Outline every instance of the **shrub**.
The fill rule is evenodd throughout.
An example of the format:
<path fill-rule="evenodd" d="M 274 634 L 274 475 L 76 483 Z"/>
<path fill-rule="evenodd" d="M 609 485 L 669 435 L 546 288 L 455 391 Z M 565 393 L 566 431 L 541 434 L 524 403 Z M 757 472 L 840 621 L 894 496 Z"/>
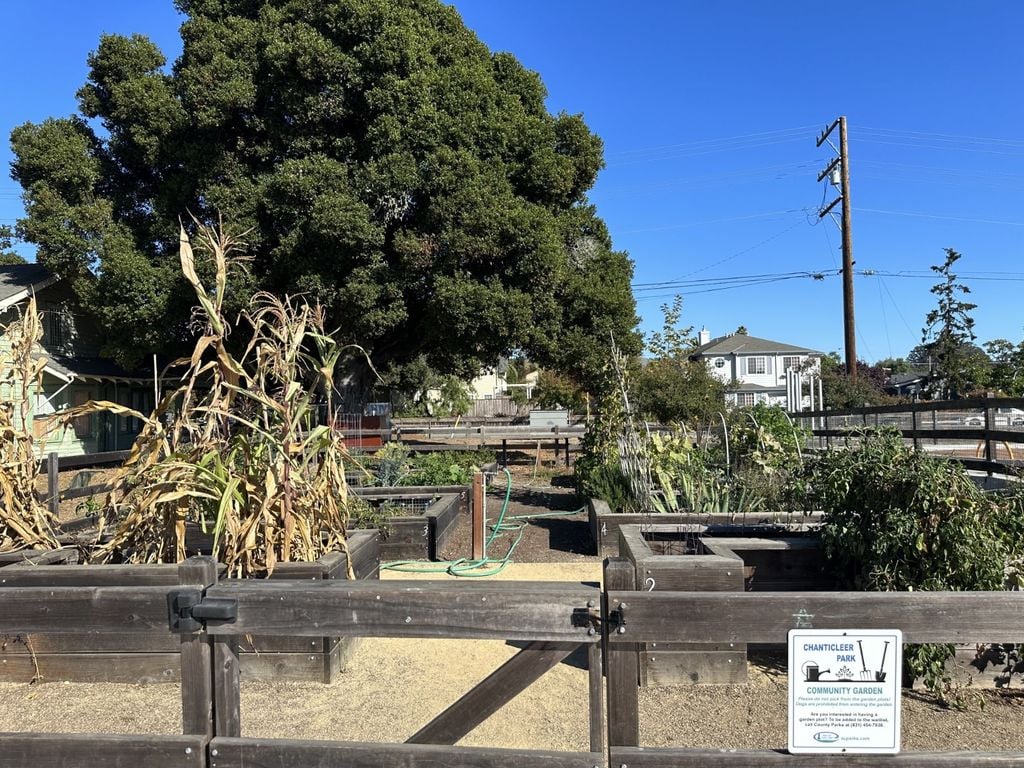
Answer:
<path fill-rule="evenodd" d="M 959 463 L 930 456 L 906 446 L 897 430 L 866 431 L 848 440 L 845 450 L 832 450 L 814 461 L 810 473 L 824 513 L 821 535 L 826 556 L 835 567 L 842 587 L 882 591 L 909 590 L 997 590 L 1003 587 L 1008 548 L 1001 529 L 1007 510 L 977 487 Z M 923 678 L 929 689 L 945 704 L 963 706 L 964 698 L 943 667 L 955 649 L 950 645 L 910 646 L 904 656 L 908 673 Z"/>

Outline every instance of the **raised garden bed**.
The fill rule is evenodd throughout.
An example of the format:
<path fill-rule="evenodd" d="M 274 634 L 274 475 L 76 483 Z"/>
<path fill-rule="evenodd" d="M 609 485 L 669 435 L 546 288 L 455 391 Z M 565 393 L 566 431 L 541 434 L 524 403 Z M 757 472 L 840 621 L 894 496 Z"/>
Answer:
<path fill-rule="evenodd" d="M 407 487 L 385 488 L 352 488 L 353 493 L 387 513 L 387 531 L 382 531 L 380 537 L 380 557 L 384 560 L 437 560 L 456 530 L 460 514 L 469 514 L 469 487 L 455 486 L 450 488 L 440 487 L 437 491 L 449 490 L 454 492 L 437 492 L 432 488 Z"/>
<path fill-rule="evenodd" d="M 626 556 L 619 549 L 619 529 L 626 525 L 645 525 L 651 523 L 674 526 L 699 524 L 703 527 L 727 527 L 742 525 L 749 531 L 801 531 L 814 529 L 820 520 L 820 512 L 785 512 L 761 513 L 744 516 L 726 515 L 697 515 L 693 513 L 663 514 L 659 513 L 639 514 L 614 512 L 603 499 L 587 499 L 588 521 L 595 553 L 602 557 Z"/>
<path fill-rule="evenodd" d="M 180 675 L 180 638 L 165 631 L 156 631 L 150 636 L 133 635 L 130 648 L 120 635 L 89 634 L 31 635 L 0 635 L 0 682 L 28 682 L 38 677 L 47 681 L 144 683 L 176 681 Z M 240 668 L 243 679 L 270 681 L 288 680 L 334 682 L 353 650 L 358 638 L 262 637 L 243 638 L 240 644 Z M 125 586 L 129 585 L 170 586 L 179 584 L 178 565 L 44 565 L 12 564 L 0 570 L 0 586 Z M 341 552 L 328 554 L 313 563 L 278 563 L 271 579 L 347 579 L 347 556 Z M 353 531 L 348 540 L 356 579 L 377 579 L 379 574 L 379 551 L 377 531 Z"/>
<path fill-rule="evenodd" d="M 748 526 L 742 527 L 646 524 L 642 525 L 623 525 L 618 528 L 620 552 L 636 567 L 636 590 L 653 591 L 820 591 L 834 588 L 834 582 L 826 571 L 824 556 L 817 536 L 812 533 L 776 532 L 761 531 L 752 536 Z M 720 684 L 741 683 L 746 680 L 746 645 L 739 643 L 711 644 L 644 644 L 640 650 L 640 676 L 642 685 L 652 686 L 688 683 Z"/>

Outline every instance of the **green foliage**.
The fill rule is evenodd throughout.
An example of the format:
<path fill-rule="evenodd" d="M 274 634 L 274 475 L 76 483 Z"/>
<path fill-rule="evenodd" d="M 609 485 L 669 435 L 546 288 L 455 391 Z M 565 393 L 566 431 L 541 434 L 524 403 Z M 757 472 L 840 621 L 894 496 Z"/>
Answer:
<path fill-rule="evenodd" d="M 651 486 L 646 433 L 641 434 L 635 421 L 631 399 L 631 374 L 625 357 L 613 343 L 610 358 L 599 380 L 596 410 L 581 441 L 581 449 L 574 468 L 578 493 L 584 496 L 595 496 L 601 488 L 618 482 L 616 471 L 629 486 L 629 494 L 622 495 L 625 505 L 620 511 L 645 511 L 651 504 Z"/>
<path fill-rule="evenodd" d="M 368 468 L 373 476 L 373 485 L 378 487 L 467 485 L 472 481 L 472 477 L 481 467 L 495 461 L 494 450 L 484 449 L 473 451 L 448 451 L 412 453 L 408 446 L 400 442 L 393 442 L 387 444 L 374 454 Z"/>
<path fill-rule="evenodd" d="M 945 263 L 930 268 L 944 279 L 933 287 L 930 292 L 938 297 L 937 307 L 927 314 L 922 335 L 922 340 L 934 362 L 938 378 L 934 388 L 938 398 L 960 397 L 984 386 L 988 373 L 987 356 L 975 345 L 974 320 L 970 313 L 978 306 L 959 297 L 970 293 L 969 287 L 957 281 L 957 275 L 951 270 L 962 255 L 947 247 Z"/>
<path fill-rule="evenodd" d="M 411 472 L 402 480 L 401 485 L 433 486 L 467 485 L 471 483 L 473 474 L 484 465 L 494 461 L 494 453 L 489 451 L 466 452 L 454 451 L 420 453 L 414 457 Z"/>
<path fill-rule="evenodd" d="M 868 431 L 851 440 L 844 450 L 832 450 L 816 459 L 812 468 L 813 482 L 824 513 L 821 533 L 825 554 L 836 568 L 842 587 L 882 591 L 923 590 L 994 590 L 1002 588 L 1007 549 L 1002 529 L 1006 516 L 997 503 L 981 491 L 958 463 L 928 456 L 905 445 L 897 430 Z M 942 666 L 952 652 L 952 646 L 924 646 L 909 649 L 905 656 L 911 674 L 924 677 L 926 684 L 941 701 L 958 707 L 964 702 Z"/>
<path fill-rule="evenodd" d="M 694 424 L 706 423 L 717 416 L 718 412 L 723 410 L 726 385 L 714 376 L 705 363 L 683 359 L 660 359 L 651 361 L 639 371 L 637 378 L 637 392 L 638 408 L 650 418 L 664 424 L 675 422 Z"/>
<path fill-rule="evenodd" d="M 0 266 L 4 266 L 19 265 L 27 263 L 25 259 L 11 250 L 14 238 L 14 234 L 11 228 L 6 225 L 0 225 Z"/>
<path fill-rule="evenodd" d="M 468 385 L 460 379 L 454 376 L 444 376 L 441 382 L 437 401 L 433 403 L 433 415 L 441 417 L 451 417 L 464 415 L 470 411 L 472 406 Z"/>
<path fill-rule="evenodd" d="M 682 297 L 676 296 L 672 304 L 662 306 L 663 326 L 661 331 L 650 333 L 646 343 L 654 357 L 637 373 L 637 410 L 662 424 L 676 422 L 694 424 L 708 421 L 723 408 L 726 387 L 710 370 L 705 363 L 690 360 L 689 355 L 697 347 L 697 339 L 693 334 L 693 326 L 681 327 Z"/>
<path fill-rule="evenodd" d="M 985 344 L 984 348 L 991 360 L 992 365 L 990 371 L 989 386 L 1007 396 L 1018 397 L 1024 394 L 1024 341 L 1014 344 L 1006 339 L 997 339 Z"/>
<path fill-rule="evenodd" d="M 328 327 L 344 326 L 342 341 L 366 346 L 390 386 L 410 387 L 404 368 L 423 358 L 432 369 L 465 378 L 515 348 L 582 383 L 592 382 L 604 359 L 609 331 L 631 355 L 640 351 L 628 255 L 614 250 L 606 227 L 585 197 L 603 163 L 603 146 L 578 115 L 548 113 L 541 78 L 507 53 L 492 53 L 465 27 L 455 9 L 439 0 L 299 0 L 264 2 L 180 0 L 183 52 L 171 68 L 153 42 L 141 36 L 104 35 L 88 61 L 89 77 L 78 93 L 79 115 L 19 126 L 12 132 L 13 174 L 25 190 L 27 213 L 17 233 L 38 246 L 39 261 L 72 280 L 86 311 L 108 328 L 105 350 L 127 365 L 152 352 L 178 353 L 188 337 L 192 298 L 173 261 L 179 218 L 189 211 L 206 224 L 222 215 L 244 231 L 254 262 L 252 282 L 236 285 L 227 310 L 241 309 L 258 290 L 302 295 L 325 306 Z M 355 386 L 372 376 L 355 371 Z"/>
<path fill-rule="evenodd" d="M 838 354 L 834 352 L 822 358 L 820 372 L 823 398 L 828 408 L 837 409 L 861 407 L 868 405 L 881 405 L 893 403 L 895 399 L 883 391 L 888 374 L 878 364 L 870 367 L 858 360 L 856 380 L 852 379 L 846 374 L 846 366 L 839 358 Z"/>
<path fill-rule="evenodd" d="M 544 370 L 539 373 L 538 382 L 533 393 L 533 402 L 540 408 L 567 408 L 571 411 L 577 413 L 585 411 L 587 404 L 587 394 L 570 378 L 550 370 Z"/>

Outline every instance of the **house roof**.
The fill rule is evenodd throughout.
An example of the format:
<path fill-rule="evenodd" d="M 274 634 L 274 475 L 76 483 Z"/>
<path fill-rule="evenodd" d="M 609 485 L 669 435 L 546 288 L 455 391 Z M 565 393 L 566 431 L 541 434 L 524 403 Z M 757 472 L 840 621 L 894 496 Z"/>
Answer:
<path fill-rule="evenodd" d="M 713 339 L 707 343 L 696 348 L 690 355 L 691 359 L 699 357 L 739 354 L 747 355 L 756 354 L 783 354 L 787 353 L 819 356 L 823 354 L 815 350 L 742 334 L 731 334 Z"/>
<path fill-rule="evenodd" d="M 153 372 L 142 369 L 127 371 L 111 360 L 100 358 L 74 358 L 58 355 L 46 354 L 41 356 L 46 360 L 45 371 L 65 382 L 90 380 L 111 381 L 130 383 L 150 383 L 153 379 Z M 170 378 L 164 375 L 164 379 Z"/>
<path fill-rule="evenodd" d="M 887 384 L 891 386 L 904 386 L 910 384 L 927 380 L 930 376 L 926 373 L 907 373 L 903 374 L 894 374 L 888 378 Z"/>
<path fill-rule="evenodd" d="M 0 310 L 14 305 L 27 298 L 31 292 L 40 290 L 57 281 L 58 277 L 41 265 L 37 264 L 0 265 Z"/>
<path fill-rule="evenodd" d="M 770 386 L 748 383 L 742 383 L 731 390 L 735 392 L 786 392 L 786 386 Z"/>

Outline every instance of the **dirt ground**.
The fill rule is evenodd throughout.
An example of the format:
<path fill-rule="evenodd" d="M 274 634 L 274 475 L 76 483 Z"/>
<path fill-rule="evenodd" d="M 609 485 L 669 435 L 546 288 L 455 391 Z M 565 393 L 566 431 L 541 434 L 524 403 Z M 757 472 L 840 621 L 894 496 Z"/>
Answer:
<path fill-rule="evenodd" d="M 402 742 L 519 650 L 513 645 L 499 641 L 364 639 L 338 681 L 329 686 L 313 683 L 242 683 L 242 729 L 245 736 L 395 742 Z M 785 671 L 770 661 L 753 660 L 747 685 L 662 687 L 640 690 L 641 744 L 714 748 L 784 748 L 786 741 L 787 693 Z M 180 733 L 180 689 L 175 683 L 151 686 L 55 683 L 0 685 L 0 731 L 140 733 Z M 461 744 L 561 750 L 589 749 L 586 656 L 575 653 L 468 735 Z M 1024 694 L 983 691 L 978 693 L 985 705 L 966 712 L 947 711 L 913 691 L 903 696 L 903 749 L 908 750 L 1024 750 Z M 585 514 L 530 519 L 510 565 L 494 579 L 594 582 L 600 580 L 600 559 L 590 554 Z M 516 464 L 509 516 L 578 509 L 566 475 L 542 465 L 535 475 L 532 455 Z M 445 556 L 456 557 L 468 554 L 468 527 L 462 526 Z M 487 504 L 496 512 L 503 497 L 495 486 Z M 385 580 L 423 578 L 416 575 L 383 571 Z M 502 556 L 507 547 L 507 536 L 496 541 L 493 556 Z"/>

